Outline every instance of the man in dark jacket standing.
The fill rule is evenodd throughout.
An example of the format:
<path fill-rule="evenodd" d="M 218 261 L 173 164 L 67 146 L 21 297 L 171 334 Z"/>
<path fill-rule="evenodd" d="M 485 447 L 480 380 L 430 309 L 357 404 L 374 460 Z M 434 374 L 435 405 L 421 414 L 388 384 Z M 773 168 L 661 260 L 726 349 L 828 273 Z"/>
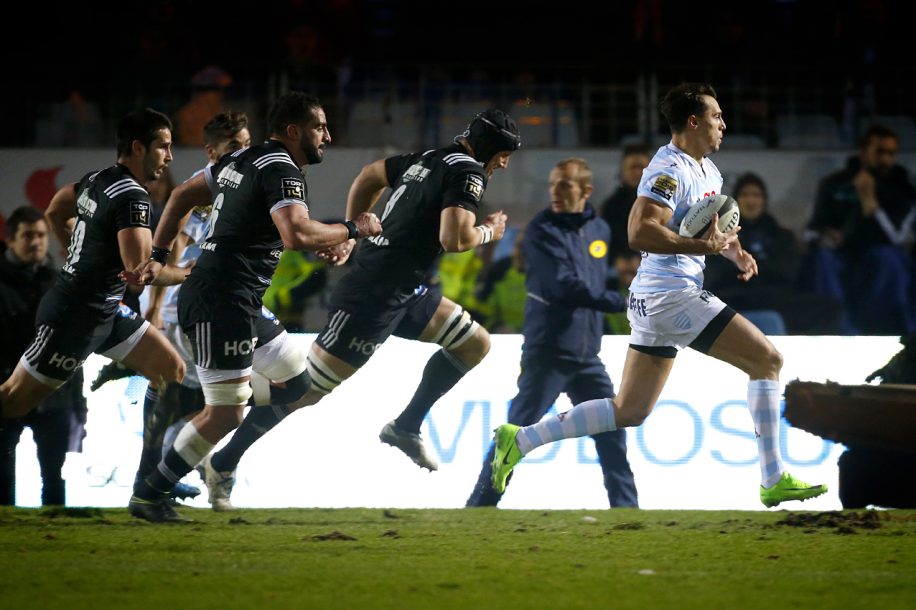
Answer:
<path fill-rule="evenodd" d="M 587 201 L 592 191 L 592 171 L 583 158 L 572 158 L 559 162 L 550 173 L 550 207 L 537 215 L 526 228 L 523 247 L 528 269 L 526 278 L 527 296 L 523 331 L 524 339 L 519 390 L 508 411 L 509 423 L 528 425 L 539 421 L 562 391 L 566 393 L 574 404 L 584 400 L 614 395 L 614 387 L 599 356 L 602 336 L 602 313 L 623 311 L 626 305 L 620 294 L 606 287 L 609 228 Z M 593 435 L 611 507 L 637 507 L 637 493 L 633 475 L 626 456 L 626 434 L 619 430 Z M 502 496 L 491 487 L 491 463 L 494 451 L 491 447 L 467 506 L 495 506 Z"/>
<path fill-rule="evenodd" d="M 39 301 L 52 284 L 57 272 L 48 255 L 48 226 L 41 212 L 35 208 L 24 206 L 13 211 L 7 222 L 8 245 L 0 244 L 0 335 L 3 339 L 0 349 L 0 382 L 9 377 L 23 352 L 33 339 L 35 316 Z M 24 427 L 31 427 L 36 446 L 42 480 L 42 505 L 65 505 L 65 484 L 61 473 L 67 450 L 80 450 L 86 416 L 86 402 L 82 392 L 83 378 L 81 369 L 65 384 L 26 416 L 0 425 L 0 505 L 14 505 L 16 498 L 16 448 Z"/>

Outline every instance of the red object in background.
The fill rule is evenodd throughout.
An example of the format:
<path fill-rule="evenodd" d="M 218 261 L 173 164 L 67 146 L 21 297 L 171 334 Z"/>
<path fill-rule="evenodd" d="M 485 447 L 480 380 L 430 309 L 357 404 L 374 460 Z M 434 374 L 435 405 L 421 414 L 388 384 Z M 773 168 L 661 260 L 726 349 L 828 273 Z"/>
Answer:
<path fill-rule="evenodd" d="M 6 225 L 5 227 L 6 220 L 4 215 L 0 213 L 0 241 L 6 241 Z"/>
<path fill-rule="evenodd" d="M 27 179 L 25 183 L 25 192 L 30 204 L 42 210 L 47 208 L 53 196 L 57 191 L 56 178 L 63 166 L 57 166 L 52 168 L 35 170 Z"/>

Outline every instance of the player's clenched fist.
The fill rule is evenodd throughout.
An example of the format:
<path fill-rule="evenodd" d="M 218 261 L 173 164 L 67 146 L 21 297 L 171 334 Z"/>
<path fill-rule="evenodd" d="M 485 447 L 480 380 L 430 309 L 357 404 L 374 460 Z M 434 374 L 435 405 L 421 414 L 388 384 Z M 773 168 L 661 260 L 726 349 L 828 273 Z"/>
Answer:
<path fill-rule="evenodd" d="M 501 240 L 504 235 L 508 218 L 507 215 L 500 210 L 490 214 L 485 219 L 484 224 L 489 225 L 493 230 L 493 241 Z"/>
<path fill-rule="evenodd" d="M 370 237 L 378 235 L 382 233 L 382 229 L 381 224 L 377 216 L 371 212 L 363 212 L 356 217 L 353 221 L 357 226 L 359 233 L 359 237 Z"/>

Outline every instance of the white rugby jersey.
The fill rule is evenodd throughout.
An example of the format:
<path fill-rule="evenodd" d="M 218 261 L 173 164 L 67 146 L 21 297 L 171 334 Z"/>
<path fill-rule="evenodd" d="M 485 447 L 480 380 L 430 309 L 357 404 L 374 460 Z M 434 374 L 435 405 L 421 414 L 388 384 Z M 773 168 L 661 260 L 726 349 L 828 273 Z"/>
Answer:
<path fill-rule="evenodd" d="M 669 143 L 658 150 L 644 171 L 636 195 L 647 197 L 668 207 L 674 212 L 668 227 L 676 233 L 682 220 L 688 209 L 707 196 L 721 192 L 723 180 L 720 172 L 713 162 L 707 157 L 700 163 L 674 145 Z M 705 259 L 703 255 L 643 253 L 641 264 L 630 288 L 630 292 L 651 293 L 681 289 L 694 285 L 702 288 Z"/>
<path fill-rule="evenodd" d="M 194 209 L 181 232 L 188 236 L 189 240 L 176 264 L 179 268 L 188 268 L 200 255 L 201 249 L 199 244 L 203 242 L 210 228 L 209 216 L 203 216 Z M 163 322 L 178 324 L 177 310 L 178 300 L 178 295 L 181 284 L 167 287 L 160 311 Z"/>
<path fill-rule="evenodd" d="M 189 237 L 188 242 L 176 264 L 178 267 L 185 268 L 191 265 L 200 255 L 201 249 L 199 244 L 203 242 L 210 228 L 209 214 L 205 215 L 194 209 L 181 231 Z M 178 324 L 177 306 L 178 302 L 178 294 L 181 284 L 167 286 L 160 310 L 161 319 L 166 323 Z M 203 172 L 209 184 L 211 178 L 206 170 L 213 164 L 209 162 L 206 167 L 195 172 L 189 179 L 190 180 Z"/>

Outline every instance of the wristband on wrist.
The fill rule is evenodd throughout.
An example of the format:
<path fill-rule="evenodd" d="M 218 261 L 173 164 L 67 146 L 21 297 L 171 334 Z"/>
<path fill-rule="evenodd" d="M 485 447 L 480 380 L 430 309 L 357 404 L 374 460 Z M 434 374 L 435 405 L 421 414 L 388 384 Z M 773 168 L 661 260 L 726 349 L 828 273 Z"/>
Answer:
<path fill-rule="evenodd" d="M 477 245 L 483 245 L 493 240 L 494 236 L 494 232 L 493 228 L 487 225 L 479 225 L 474 228 L 480 231 L 481 235 L 481 242 Z"/>
<path fill-rule="evenodd" d="M 150 256 L 150 260 L 160 263 L 162 265 L 166 265 L 170 251 L 170 250 L 166 248 L 162 248 L 153 246 L 152 251 Z"/>
<path fill-rule="evenodd" d="M 348 232 L 348 239 L 357 239 L 359 235 L 359 230 L 357 225 L 352 220 L 348 220 L 342 223 L 347 228 Z"/>

